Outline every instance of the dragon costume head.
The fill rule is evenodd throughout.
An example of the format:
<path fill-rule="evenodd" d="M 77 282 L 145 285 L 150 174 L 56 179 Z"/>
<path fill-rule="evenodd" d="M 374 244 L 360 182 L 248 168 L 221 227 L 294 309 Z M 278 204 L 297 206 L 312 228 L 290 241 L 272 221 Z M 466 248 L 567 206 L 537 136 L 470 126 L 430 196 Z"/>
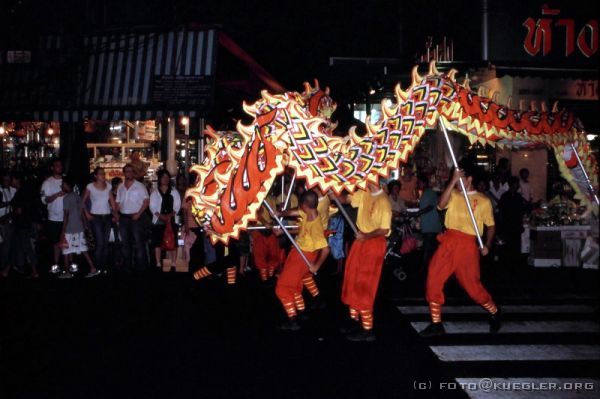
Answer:
<path fill-rule="evenodd" d="M 303 178 L 308 188 L 317 187 L 324 192 L 331 190 L 336 193 L 366 189 L 368 182 L 377 183 L 406 161 L 428 128 L 436 128 L 438 121 L 451 130 L 467 136 L 471 143 L 505 146 L 547 146 L 553 148 L 562 173 L 572 185 L 578 198 L 587 206 L 592 205 L 586 182 L 571 148 L 573 143 L 595 187 L 598 182 L 596 164 L 580 124 L 573 114 L 563 110 L 515 110 L 471 91 L 467 78 L 462 85 L 455 81 L 456 69 L 443 74 L 438 71 L 432 62 L 426 76 L 420 76 L 416 67 L 412 71 L 412 84 L 404 91 L 398 84 L 395 89 L 395 104 L 387 99 L 382 102 L 383 117 L 378 122 L 366 121 L 367 133 L 360 137 L 352 128 L 346 137 L 332 135 L 335 125 L 330 118 L 336 106 L 329 94 L 329 89 L 321 90 L 317 81 L 314 87 L 306 83 L 304 93 L 292 92 L 273 94 L 263 91 L 260 99 L 252 104 L 243 104 L 244 111 L 253 118 L 251 124 L 238 123 L 236 132 L 217 132 L 209 128 L 206 132 L 207 140 L 204 163 L 191 167 L 198 177 L 195 186 L 188 191 L 186 197 L 191 201 L 193 215 L 211 234 L 211 240 L 227 243 L 230 238 L 236 238 L 256 217 L 257 212 L 278 175 L 288 167 L 294 170 L 298 178 Z"/>

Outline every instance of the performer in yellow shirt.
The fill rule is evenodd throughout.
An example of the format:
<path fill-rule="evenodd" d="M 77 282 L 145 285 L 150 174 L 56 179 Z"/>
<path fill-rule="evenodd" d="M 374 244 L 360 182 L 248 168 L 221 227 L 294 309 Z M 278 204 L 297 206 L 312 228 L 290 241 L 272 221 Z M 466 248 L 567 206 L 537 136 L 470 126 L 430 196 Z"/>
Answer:
<path fill-rule="evenodd" d="M 387 245 L 386 236 L 390 234 L 392 213 L 390 200 L 385 192 L 377 185 L 370 184 L 367 191 L 358 190 L 352 197 L 351 202 L 352 207 L 358 208 L 357 225 L 359 232 L 351 248 L 346 264 L 342 292 L 342 300 L 349 308 L 351 320 L 361 321 L 362 328 L 348 329 L 347 339 L 354 341 L 373 341 L 375 337 L 372 332 L 373 324 L 373 306 L 380 278 Z"/>
<path fill-rule="evenodd" d="M 485 245 L 481 250 L 481 255 L 486 256 L 493 241 L 495 230 L 492 201 L 485 195 L 474 190 L 473 185 L 473 177 L 476 171 L 474 166 L 466 164 L 462 168 L 455 171 L 452 179 L 441 196 L 438 205 L 439 209 L 447 209 L 445 219 L 446 231 L 438 237 L 440 245 L 433 256 L 429 265 L 426 287 L 426 299 L 429 304 L 432 323 L 419 334 L 425 337 L 429 337 L 441 335 L 445 333 L 441 318 L 441 308 L 445 301 L 443 290 L 445 284 L 449 277 L 454 274 L 460 284 L 474 301 L 480 305 L 490 313 L 490 332 L 497 332 L 501 326 L 500 313 L 491 296 L 481 283 L 479 257 L 476 235 L 464 197 L 460 190 L 459 179 L 462 177 L 479 231 L 483 232 L 485 226 Z"/>
<path fill-rule="evenodd" d="M 324 195 L 316 189 L 313 191 L 315 191 L 318 196 L 318 203 L 317 210 L 319 218 L 324 231 L 326 231 L 328 227 L 330 215 L 330 201 L 328 197 Z M 312 310 L 322 308 L 326 305 L 320 300 L 320 292 L 317 284 L 312 274 L 308 273 L 303 280 L 303 286 L 307 289 L 314 300 L 311 305 Z"/>
<path fill-rule="evenodd" d="M 299 229 L 296 242 L 311 264 L 309 268 L 296 249 L 292 248 L 287 258 L 280 276 L 277 282 L 275 292 L 287 313 L 288 319 L 280 328 L 287 330 L 299 330 L 300 326 L 297 321 L 298 313 L 305 310 L 305 304 L 302 296 L 303 280 L 307 275 L 317 272 L 329 254 L 329 250 L 317 209 L 318 205 L 318 195 L 310 190 L 302 194 L 300 201 L 300 210 L 282 212 L 284 216 L 299 216 L 300 220 Z"/>

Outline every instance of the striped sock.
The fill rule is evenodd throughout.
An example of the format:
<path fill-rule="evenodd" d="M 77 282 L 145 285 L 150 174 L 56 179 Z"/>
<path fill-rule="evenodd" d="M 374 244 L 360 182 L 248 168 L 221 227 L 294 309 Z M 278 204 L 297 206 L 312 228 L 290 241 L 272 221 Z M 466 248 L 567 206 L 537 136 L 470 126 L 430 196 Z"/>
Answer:
<path fill-rule="evenodd" d="M 232 285 L 236 283 L 236 267 L 231 267 L 226 269 L 227 271 L 227 284 Z"/>
<path fill-rule="evenodd" d="M 313 277 L 309 276 L 302 279 L 304 287 L 309 291 L 309 292 L 312 297 L 315 297 L 319 295 L 319 290 Z"/>
<path fill-rule="evenodd" d="M 286 312 L 288 317 L 291 319 L 296 317 L 297 316 L 296 307 L 294 303 L 292 302 L 286 302 L 282 304 Z"/>
<path fill-rule="evenodd" d="M 294 300 L 296 308 L 299 312 L 301 312 L 305 310 L 305 305 L 304 300 L 301 294 L 297 293 L 295 293 L 294 296 Z"/>
<path fill-rule="evenodd" d="M 490 301 L 483 304 L 481 306 L 491 314 L 496 314 L 498 311 L 497 307 L 493 301 L 491 299 Z"/>
<path fill-rule="evenodd" d="M 368 310 L 361 310 L 360 313 L 361 320 L 363 329 L 368 331 L 373 329 L 373 318 L 372 311 Z"/>
<path fill-rule="evenodd" d="M 208 269 L 207 267 L 202 267 L 202 268 L 196 271 L 193 276 L 195 280 L 200 280 L 209 276 L 212 274 Z"/>
<path fill-rule="evenodd" d="M 438 304 L 434 302 L 430 302 L 429 305 L 431 319 L 433 323 L 441 323 L 442 319 L 441 318 L 441 304 Z"/>
<path fill-rule="evenodd" d="M 259 269 L 259 272 L 261 281 L 267 281 L 268 277 L 268 270 L 266 269 Z"/>
<path fill-rule="evenodd" d="M 350 316 L 353 320 L 358 321 L 359 321 L 359 314 L 357 310 L 352 308 L 349 308 Z"/>

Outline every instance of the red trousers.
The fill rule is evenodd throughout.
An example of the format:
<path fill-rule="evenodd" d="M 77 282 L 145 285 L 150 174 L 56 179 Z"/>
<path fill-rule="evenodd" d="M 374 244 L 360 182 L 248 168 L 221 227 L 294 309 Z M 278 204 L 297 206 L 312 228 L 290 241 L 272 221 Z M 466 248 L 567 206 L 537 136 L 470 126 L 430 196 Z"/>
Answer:
<path fill-rule="evenodd" d="M 480 256 L 475 237 L 455 230 L 448 230 L 437 237 L 440 244 L 429 265 L 426 287 L 426 302 L 443 305 L 445 301 L 443 290 L 445 284 L 449 277 L 454 274 L 459 283 L 476 303 L 482 305 L 493 300 L 490 295 L 480 282 L 480 267 L 479 262 Z"/>
<path fill-rule="evenodd" d="M 294 302 L 295 295 L 301 295 L 303 287 L 303 278 L 310 274 L 308 267 L 300 255 L 295 248 L 292 248 L 287 258 L 282 271 L 277 282 L 275 290 L 276 295 L 285 307 L 288 304 Z M 302 252 L 311 263 L 316 261 L 318 257 L 319 251 L 309 252 Z"/>
<path fill-rule="evenodd" d="M 346 264 L 342 292 L 342 302 L 346 304 L 352 309 L 359 311 L 372 311 L 380 278 L 387 244 L 384 236 L 361 241 L 355 240 L 351 248 Z"/>
<path fill-rule="evenodd" d="M 279 245 L 278 237 L 273 234 L 266 236 L 258 231 L 253 231 L 251 234 L 253 245 L 252 251 L 255 265 L 258 270 L 275 270 L 281 264 L 281 249 Z"/>

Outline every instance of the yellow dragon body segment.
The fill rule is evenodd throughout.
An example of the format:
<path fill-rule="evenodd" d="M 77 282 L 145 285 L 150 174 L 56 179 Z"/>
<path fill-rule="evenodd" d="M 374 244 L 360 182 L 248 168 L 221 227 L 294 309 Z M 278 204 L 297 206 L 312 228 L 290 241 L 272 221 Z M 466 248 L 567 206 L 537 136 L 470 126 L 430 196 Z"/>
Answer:
<path fill-rule="evenodd" d="M 596 164 L 580 124 L 571 113 L 563 110 L 519 111 L 496 103 L 471 91 L 466 80 L 462 86 L 455 81 L 455 69 L 441 75 L 432 63 L 427 75 L 422 77 L 413 68 L 412 83 L 408 89 L 395 88 L 395 104 L 388 100 L 382 102 L 383 118 L 375 123 L 367 119 L 367 133 L 361 137 L 352 128 L 346 138 L 332 135 L 335 126 L 329 118 L 336 107 L 327 92 L 307 84 L 304 93 L 290 92 L 272 95 L 263 90 L 261 99 L 251 105 L 243 104 L 244 111 L 254 119 L 248 126 L 238 122 L 237 132 L 216 132 L 209 128 L 206 134 L 210 137 L 203 164 L 191 167 L 198 176 L 195 186 L 188 191 L 186 197 L 192 201 L 192 210 L 198 222 L 207 228 L 213 241 L 219 240 L 226 243 L 256 219 L 256 214 L 277 176 L 288 167 L 294 169 L 298 177 L 304 179 L 308 188 L 317 187 L 324 192 L 331 190 L 336 193 L 365 189 L 369 182 L 377 183 L 380 178 L 385 178 L 407 160 L 427 129 L 435 128 L 439 120 L 448 128 L 468 137 L 470 141 L 493 145 L 522 146 L 544 145 L 554 149 L 561 171 L 574 188 L 577 196 L 587 206 L 591 205 L 586 182 L 569 145 L 574 144 L 594 186 L 598 183 Z"/>

